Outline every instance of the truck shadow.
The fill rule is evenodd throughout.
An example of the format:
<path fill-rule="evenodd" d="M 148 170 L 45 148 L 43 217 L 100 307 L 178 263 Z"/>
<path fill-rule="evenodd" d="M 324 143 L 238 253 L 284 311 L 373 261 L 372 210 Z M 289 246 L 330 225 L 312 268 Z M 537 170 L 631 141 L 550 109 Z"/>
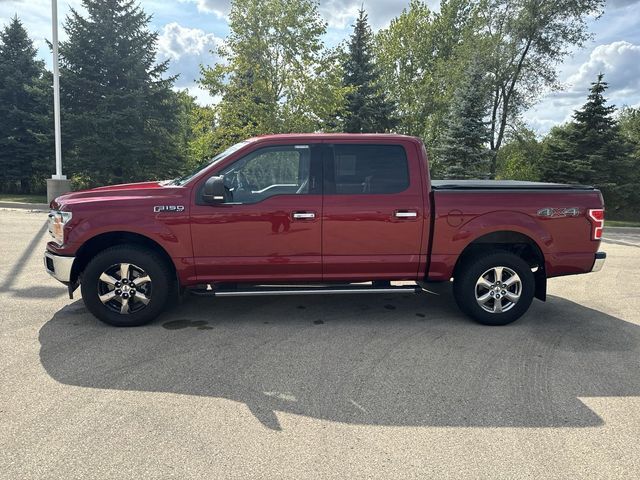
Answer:
<path fill-rule="evenodd" d="M 440 295 L 370 297 L 355 296 L 222 299 L 194 298 L 147 327 L 126 330 L 109 327 L 92 318 L 79 300 L 57 312 L 40 330 L 40 361 L 49 375 L 62 384 L 101 389 L 172 393 L 217 397 L 243 402 L 266 428 L 281 430 L 277 411 L 352 424 L 403 426 L 516 427 L 588 427 L 603 424 L 602 419 L 579 400 L 583 397 L 640 395 L 640 327 L 558 297 L 551 297 L 545 305 L 536 301 L 527 315 L 513 325 L 497 328 L 478 326 L 459 314 L 448 291 Z"/>

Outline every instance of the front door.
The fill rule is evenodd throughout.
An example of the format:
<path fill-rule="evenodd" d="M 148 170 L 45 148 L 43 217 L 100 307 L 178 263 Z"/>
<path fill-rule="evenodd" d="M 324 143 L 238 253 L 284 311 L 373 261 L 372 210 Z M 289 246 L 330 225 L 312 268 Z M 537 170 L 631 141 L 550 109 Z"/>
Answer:
<path fill-rule="evenodd" d="M 416 152 L 406 150 L 402 144 L 377 145 L 353 143 L 338 143 L 329 146 L 325 155 L 325 191 L 323 209 L 323 278 L 328 281 L 355 280 L 416 279 L 425 255 L 421 248 L 427 215 L 422 192 L 422 174 Z"/>
<path fill-rule="evenodd" d="M 192 211 L 191 221 L 194 253 L 198 281 L 205 283 L 219 281 L 281 282 L 286 281 L 319 281 L 322 277 L 321 254 L 321 229 L 322 199 L 320 181 L 321 163 L 313 144 L 262 147 L 249 153 L 215 175 L 223 175 L 228 195 L 224 203 L 211 205 L 196 201 Z"/>

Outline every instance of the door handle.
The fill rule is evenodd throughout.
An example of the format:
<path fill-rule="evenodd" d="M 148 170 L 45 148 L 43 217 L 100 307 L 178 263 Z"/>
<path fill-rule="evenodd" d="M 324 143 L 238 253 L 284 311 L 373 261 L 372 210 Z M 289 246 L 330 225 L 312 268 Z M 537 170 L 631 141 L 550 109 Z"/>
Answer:
<path fill-rule="evenodd" d="M 417 218 L 418 215 L 416 211 L 409 211 L 403 210 L 405 211 L 396 211 L 395 213 L 395 217 L 398 218 Z"/>
<path fill-rule="evenodd" d="M 294 218 L 292 219 L 308 220 L 315 219 L 315 213 L 313 212 L 293 212 L 292 217 Z"/>

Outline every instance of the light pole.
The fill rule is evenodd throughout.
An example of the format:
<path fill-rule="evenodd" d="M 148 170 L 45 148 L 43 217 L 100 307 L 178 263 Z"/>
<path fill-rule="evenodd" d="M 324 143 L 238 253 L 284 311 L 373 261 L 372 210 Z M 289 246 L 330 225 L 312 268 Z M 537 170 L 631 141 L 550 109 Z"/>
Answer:
<path fill-rule="evenodd" d="M 52 0 L 52 34 L 53 56 L 53 79 L 54 101 L 54 128 L 55 146 L 56 172 L 51 179 L 47 179 L 47 198 L 49 202 L 58 196 L 70 190 L 70 182 L 65 175 L 62 174 L 61 130 L 60 119 L 60 99 L 59 76 L 58 39 L 57 0 Z"/>

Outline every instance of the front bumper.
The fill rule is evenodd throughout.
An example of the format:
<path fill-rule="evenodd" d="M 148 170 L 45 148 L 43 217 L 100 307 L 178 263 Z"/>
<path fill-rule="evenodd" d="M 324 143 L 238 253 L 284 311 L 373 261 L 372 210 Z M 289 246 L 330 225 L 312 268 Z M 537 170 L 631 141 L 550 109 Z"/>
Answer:
<path fill-rule="evenodd" d="M 57 255 L 45 250 L 44 259 L 45 268 L 49 274 L 61 282 L 68 284 L 71 280 L 72 267 L 76 257 L 63 256 Z"/>
<path fill-rule="evenodd" d="M 601 270 L 605 262 L 606 258 L 606 253 L 604 252 L 599 252 L 595 253 L 595 258 L 594 263 L 592 267 L 591 272 L 597 272 Z"/>

